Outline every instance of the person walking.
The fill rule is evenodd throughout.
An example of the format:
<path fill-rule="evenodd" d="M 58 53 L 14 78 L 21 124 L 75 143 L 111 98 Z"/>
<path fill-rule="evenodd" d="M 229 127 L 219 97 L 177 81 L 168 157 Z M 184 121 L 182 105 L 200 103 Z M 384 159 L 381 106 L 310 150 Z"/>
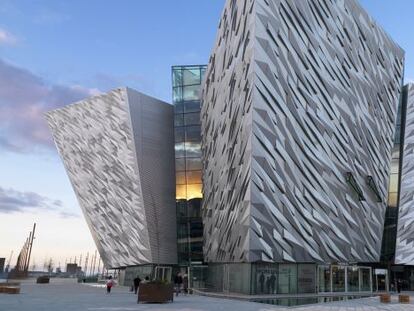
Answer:
<path fill-rule="evenodd" d="M 402 289 L 402 283 L 401 279 L 398 279 L 397 282 L 397 292 L 400 293 Z"/>
<path fill-rule="evenodd" d="M 181 290 L 181 286 L 183 282 L 183 279 L 180 272 L 178 272 L 175 277 L 174 279 L 174 283 L 176 290 L 176 296 L 178 296 Z"/>
<path fill-rule="evenodd" d="M 259 278 L 260 288 L 260 292 L 263 293 L 264 293 L 264 289 L 265 277 L 263 272 L 262 271 Z"/>
<path fill-rule="evenodd" d="M 183 277 L 183 286 L 184 294 L 186 295 L 188 294 L 189 280 L 188 275 L 185 273 Z"/>
<path fill-rule="evenodd" d="M 138 275 L 137 276 L 133 281 L 135 294 L 137 294 L 138 289 L 139 287 L 139 283 L 140 285 L 141 280 Z"/>
<path fill-rule="evenodd" d="M 109 278 L 107 282 L 106 283 L 107 294 L 109 294 L 111 291 L 112 286 L 113 288 L 114 282 L 112 279 L 112 276 L 109 276 Z"/>

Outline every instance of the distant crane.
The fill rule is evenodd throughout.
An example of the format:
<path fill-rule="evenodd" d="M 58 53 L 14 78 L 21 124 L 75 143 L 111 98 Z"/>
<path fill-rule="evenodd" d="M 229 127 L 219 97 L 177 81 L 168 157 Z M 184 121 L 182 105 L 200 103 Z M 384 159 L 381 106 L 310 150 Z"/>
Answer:
<path fill-rule="evenodd" d="M 12 250 L 6 266 L 7 272 L 11 271 L 10 270 L 10 265 L 13 254 L 13 250 Z"/>

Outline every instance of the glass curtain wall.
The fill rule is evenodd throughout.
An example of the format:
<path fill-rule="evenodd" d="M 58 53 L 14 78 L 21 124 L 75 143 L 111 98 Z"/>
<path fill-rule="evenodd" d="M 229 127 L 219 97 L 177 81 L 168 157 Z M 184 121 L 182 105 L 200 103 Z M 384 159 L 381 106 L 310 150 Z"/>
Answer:
<path fill-rule="evenodd" d="M 390 177 L 388 189 L 388 204 L 385 217 L 384 230 L 382 244 L 381 262 L 386 263 L 392 261 L 395 254 L 395 247 L 397 227 L 398 211 L 399 204 L 400 182 L 401 177 L 400 174 L 404 141 L 405 116 L 406 114 L 406 103 L 407 89 L 403 87 L 403 90 L 397 113 L 396 128 L 394 139 L 394 145 L 392 151 L 392 155 Z"/>
<path fill-rule="evenodd" d="M 202 250 L 203 242 L 203 229 L 201 215 L 202 184 L 201 143 L 200 110 L 200 99 L 201 83 L 207 66 L 172 66 L 173 93 L 173 100 L 175 115 L 175 131 L 176 187 L 177 227 L 178 249 L 178 261 L 180 265 L 188 265 L 192 262 L 201 263 L 203 260 L 203 254 Z"/>

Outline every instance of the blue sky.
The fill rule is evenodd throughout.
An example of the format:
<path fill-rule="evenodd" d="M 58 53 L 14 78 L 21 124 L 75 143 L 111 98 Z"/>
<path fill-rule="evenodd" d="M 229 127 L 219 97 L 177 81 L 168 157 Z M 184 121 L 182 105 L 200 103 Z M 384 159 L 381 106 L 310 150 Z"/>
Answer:
<path fill-rule="evenodd" d="M 30 229 L 33 220 L 39 223 L 37 240 L 34 249 L 36 263 L 40 264 L 45 257 L 52 256 L 59 262 L 95 248 L 64 170 L 42 116 L 44 111 L 120 86 L 127 85 L 171 103 L 171 66 L 181 64 L 203 64 L 208 62 L 224 0 L 166 0 L 100 1 L 96 0 L 48 1 L 18 1 L 0 0 L 0 243 L 0 257 L 8 256 L 12 249 L 18 251 Z M 361 0 L 362 5 L 406 51 L 405 80 L 414 80 L 414 41 L 412 37 L 414 4 L 413 0 Z"/>

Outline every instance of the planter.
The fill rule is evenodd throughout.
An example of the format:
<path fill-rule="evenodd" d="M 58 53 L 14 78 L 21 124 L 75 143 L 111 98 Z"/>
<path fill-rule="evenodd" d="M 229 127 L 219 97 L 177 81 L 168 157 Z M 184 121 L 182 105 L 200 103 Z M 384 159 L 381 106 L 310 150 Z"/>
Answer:
<path fill-rule="evenodd" d="M 36 283 L 39 284 L 48 284 L 50 280 L 51 279 L 47 276 L 40 276 L 39 278 L 38 276 Z"/>
<path fill-rule="evenodd" d="M 380 297 L 380 302 L 383 303 L 390 303 L 391 301 L 391 295 L 389 294 L 381 294 Z"/>
<path fill-rule="evenodd" d="M 150 283 L 142 283 L 139 285 L 138 296 L 138 303 L 158 303 L 173 302 L 173 296 L 174 292 L 172 284 Z"/>
<path fill-rule="evenodd" d="M 8 284 L 9 283 L 2 283 L 4 284 L 0 284 L 0 293 L 9 294 L 19 294 L 20 292 L 20 288 L 18 284 L 17 285 L 12 283 Z"/>
<path fill-rule="evenodd" d="M 410 303 L 410 296 L 408 295 L 400 295 L 398 296 L 399 298 L 399 303 L 408 304 Z"/>

